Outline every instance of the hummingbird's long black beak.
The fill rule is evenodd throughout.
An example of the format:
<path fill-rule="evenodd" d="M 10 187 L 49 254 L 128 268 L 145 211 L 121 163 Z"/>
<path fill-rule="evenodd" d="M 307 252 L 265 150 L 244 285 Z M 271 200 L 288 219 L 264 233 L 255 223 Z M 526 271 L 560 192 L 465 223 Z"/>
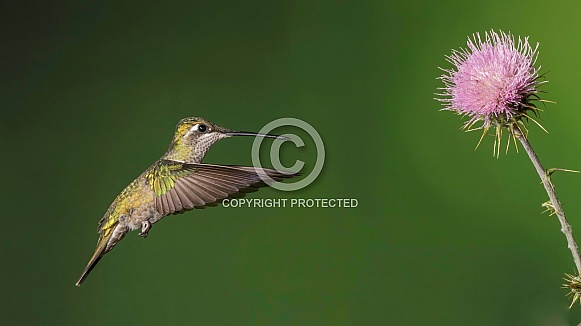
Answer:
<path fill-rule="evenodd" d="M 264 134 L 252 132 L 233 131 L 229 131 L 224 133 L 229 136 L 245 136 L 258 137 L 271 138 L 285 140 L 291 140 L 290 138 L 283 136 L 274 135 L 270 134 Z"/>

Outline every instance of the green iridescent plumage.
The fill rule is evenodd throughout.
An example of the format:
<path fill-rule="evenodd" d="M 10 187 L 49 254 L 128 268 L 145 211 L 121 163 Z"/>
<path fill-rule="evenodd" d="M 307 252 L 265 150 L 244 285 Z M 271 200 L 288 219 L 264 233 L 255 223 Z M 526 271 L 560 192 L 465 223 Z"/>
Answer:
<path fill-rule="evenodd" d="M 154 167 L 145 175 L 151 188 L 155 193 L 158 196 L 164 195 L 167 191 L 173 188 L 177 179 L 188 175 L 195 172 L 195 168 L 184 168 L 184 163 L 175 162 L 164 160 L 153 166 Z"/>

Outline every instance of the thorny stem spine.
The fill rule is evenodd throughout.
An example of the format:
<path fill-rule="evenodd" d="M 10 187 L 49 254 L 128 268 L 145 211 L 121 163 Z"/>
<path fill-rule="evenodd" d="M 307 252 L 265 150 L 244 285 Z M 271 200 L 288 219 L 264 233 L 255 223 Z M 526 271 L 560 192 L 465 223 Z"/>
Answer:
<path fill-rule="evenodd" d="M 552 184 L 548 178 L 547 173 L 525 135 L 524 136 L 518 125 L 515 125 L 513 132 L 514 137 L 518 138 L 527 153 L 540 177 L 546 191 L 554 208 L 556 214 L 562 227 L 561 230 L 566 237 L 568 245 L 573 257 L 577 270 L 577 274 L 581 273 L 581 258 L 578 247 L 573 235 L 571 227 L 566 218 L 560 202 L 557 197 L 556 192 Z"/>

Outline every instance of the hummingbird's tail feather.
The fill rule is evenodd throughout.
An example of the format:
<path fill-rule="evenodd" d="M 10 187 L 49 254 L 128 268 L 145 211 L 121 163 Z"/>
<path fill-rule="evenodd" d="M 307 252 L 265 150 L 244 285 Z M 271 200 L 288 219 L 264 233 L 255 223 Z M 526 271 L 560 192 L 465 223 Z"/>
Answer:
<path fill-rule="evenodd" d="M 77 282 L 76 281 L 76 286 L 80 286 L 83 282 L 102 257 L 103 257 L 107 241 L 100 241 L 100 242 L 95 252 L 88 263 Z"/>
<path fill-rule="evenodd" d="M 83 271 L 80 277 L 76 283 L 76 286 L 80 286 L 84 281 L 89 274 L 99 261 L 107 251 L 106 250 L 109 240 L 113 232 L 109 232 L 101 236 L 98 243 L 94 253 L 87 265 Z"/>
<path fill-rule="evenodd" d="M 76 286 L 80 286 L 84 281 L 89 274 L 99 261 L 102 257 L 102 255 L 100 256 L 98 256 L 92 259 L 91 260 L 83 272 L 81 276 L 77 282 L 76 281 Z"/>

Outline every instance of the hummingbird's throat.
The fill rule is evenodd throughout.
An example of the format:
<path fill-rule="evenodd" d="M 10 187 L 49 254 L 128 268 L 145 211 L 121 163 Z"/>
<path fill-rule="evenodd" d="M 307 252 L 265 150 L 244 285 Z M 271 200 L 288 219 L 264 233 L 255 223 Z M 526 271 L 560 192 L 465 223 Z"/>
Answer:
<path fill-rule="evenodd" d="M 163 157 L 167 159 L 188 163 L 201 163 L 204 157 L 213 144 L 219 140 L 229 136 L 219 133 L 208 133 L 193 139 L 190 139 L 186 137 L 179 139 L 173 143 L 168 151 Z"/>

